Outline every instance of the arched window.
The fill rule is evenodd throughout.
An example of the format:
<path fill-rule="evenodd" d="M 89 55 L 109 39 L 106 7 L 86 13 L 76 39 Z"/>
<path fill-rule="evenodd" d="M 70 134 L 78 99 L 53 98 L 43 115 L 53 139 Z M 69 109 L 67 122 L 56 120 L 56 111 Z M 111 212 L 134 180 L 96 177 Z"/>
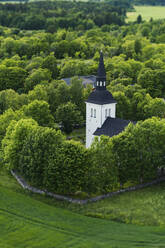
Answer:
<path fill-rule="evenodd" d="M 107 118 L 107 109 L 105 109 L 105 118 Z"/>
<path fill-rule="evenodd" d="M 94 109 L 94 118 L 96 118 L 96 109 Z"/>
<path fill-rule="evenodd" d="M 91 108 L 91 117 L 93 117 L 93 108 Z"/>

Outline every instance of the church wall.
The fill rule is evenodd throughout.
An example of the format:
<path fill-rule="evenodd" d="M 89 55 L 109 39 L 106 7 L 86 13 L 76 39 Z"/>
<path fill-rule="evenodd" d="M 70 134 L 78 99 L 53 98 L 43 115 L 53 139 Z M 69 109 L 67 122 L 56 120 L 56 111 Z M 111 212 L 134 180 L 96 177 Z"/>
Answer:
<path fill-rule="evenodd" d="M 97 128 L 101 128 L 102 125 L 108 116 L 115 118 L 116 112 L 116 103 L 100 105 L 98 104 L 88 103 L 87 101 L 86 106 L 86 146 L 87 148 L 90 147 L 95 136 L 93 134 L 96 130 Z M 92 110 L 93 108 L 93 112 Z M 106 111 L 107 109 L 107 113 Z M 110 109 L 110 113 L 109 111 Z M 96 112 L 96 116 L 95 114 Z"/>
<path fill-rule="evenodd" d="M 116 103 L 112 103 L 110 104 L 106 104 L 102 105 L 102 122 L 101 127 L 102 125 L 108 116 L 109 117 L 115 118 L 116 116 Z M 106 115 L 106 111 L 107 109 L 107 113 Z M 110 114 L 109 112 L 110 109 Z"/>
<path fill-rule="evenodd" d="M 98 127 L 101 127 L 102 123 L 102 113 L 101 108 L 102 110 L 102 105 L 95 104 L 91 103 L 86 103 L 86 146 L 87 148 L 90 147 L 91 144 L 94 136 L 93 135 L 93 134 Z M 93 114 L 91 113 L 91 109 L 93 109 Z M 95 114 L 96 112 L 96 116 Z"/>

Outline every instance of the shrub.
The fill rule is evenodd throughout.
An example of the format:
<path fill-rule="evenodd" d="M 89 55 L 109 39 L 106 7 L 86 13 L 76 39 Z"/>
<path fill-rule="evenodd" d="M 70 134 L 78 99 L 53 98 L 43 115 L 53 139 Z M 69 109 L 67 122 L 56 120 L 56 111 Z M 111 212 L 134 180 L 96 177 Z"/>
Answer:
<path fill-rule="evenodd" d="M 68 194 L 68 193 L 72 194 L 78 191 L 85 191 L 86 187 L 86 180 L 88 172 L 89 164 L 89 153 L 85 148 L 85 147 L 78 142 L 72 141 L 65 141 L 62 146 L 57 149 L 56 150 L 52 156 L 49 161 L 48 168 L 45 168 L 44 184 L 46 188 L 50 190 L 55 192 Z"/>

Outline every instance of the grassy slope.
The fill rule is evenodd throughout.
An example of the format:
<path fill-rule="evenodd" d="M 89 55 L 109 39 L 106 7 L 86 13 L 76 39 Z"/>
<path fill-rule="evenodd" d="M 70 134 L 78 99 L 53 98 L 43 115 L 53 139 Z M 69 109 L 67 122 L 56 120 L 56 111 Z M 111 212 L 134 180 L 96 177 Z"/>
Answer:
<path fill-rule="evenodd" d="M 165 7 L 163 6 L 134 6 L 134 7 L 136 11 L 137 12 L 128 12 L 127 15 L 128 19 L 127 17 L 127 22 L 136 21 L 137 17 L 140 14 L 141 15 L 143 20 L 148 20 L 146 21 L 150 20 L 151 16 L 154 19 L 161 19 L 165 18 Z"/>
<path fill-rule="evenodd" d="M 64 209 L 55 207 L 38 200 L 34 199 L 36 196 L 31 197 L 19 187 L 13 178 L 1 173 L 0 178 L 0 247 L 7 248 L 31 248 L 35 247 L 42 248 L 70 248 L 74 247 L 77 248 L 94 247 L 92 248 L 105 247 L 109 248 L 112 247 L 128 248 L 141 247 L 165 247 L 165 235 L 164 237 L 165 228 L 157 227 L 143 227 L 127 224 L 117 223 L 110 221 L 87 217 L 69 211 Z M 45 198 L 40 195 L 40 200 Z"/>
<path fill-rule="evenodd" d="M 133 192 L 125 193 L 114 197 L 110 199 L 106 199 L 101 201 L 94 204 L 89 204 L 82 209 L 81 208 L 81 213 L 88 216 L 93 216 L 105 219 L 107 219 L 127 223 L 142 225 L 163 226 L 165 227 L 165 183 L 160 183 L 162 184 L 158 185 Z"/>

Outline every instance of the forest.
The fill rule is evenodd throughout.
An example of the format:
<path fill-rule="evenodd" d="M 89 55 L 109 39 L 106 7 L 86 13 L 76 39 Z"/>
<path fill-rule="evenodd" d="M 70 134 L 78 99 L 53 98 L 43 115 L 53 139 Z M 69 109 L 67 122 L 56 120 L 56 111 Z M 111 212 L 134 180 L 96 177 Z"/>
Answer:
<path fill-rule="evenodd" d="M 94 2 L 81 2 L 59 1 L 56 2 L 52 1 L 45 1 L 29 3 L 19 4 L 0 4 L 0 25 L 28 30 L 37 30 L 41 29 L 51 33 L 57 31 L 58 28 L 63 28 L 77 30 L 85 30 L 90 29 L 95 25 L 100 27 L 105 24 L 113 24 L 123 25 L 124 21 L 126 10 L 129 6 L 129 2 L 125 1 L 121 5 L 119 0 L 116 1 L 100 3 Z"/>
<path fill-rule="evenodd" d="M 118 1 L 110 1 L 113 3 L 61 2 L 47 2 L 8 4 L 0 5 L 0 119 L 1 165 L 15 170 L 33 185 L 58 193 L 67 194 L 75 194 L 78 190 L 90 194 L 105 193 L 122 187 L 147 181 L 157 177 L 158 168 L 164 168 L 165 102 L 165 20 L 151 20 L 147 22 L 140 19 L 133 23 L 125 24 L 126 10 L 131 6 L 128 1 L 123 1 L 123 6 L 118 6 Z M 81 79 L 77 76 L 96 75 L 97 71 L 100 50 L 103 50 L 107 77 L 107 88 L 117 101 L 117 117 L 138 122 L 135 126 L 130 124 L 124 132 L 112 138 L 102 137 L 101 141 L 96 140 L 90 149 L 86 149 L 82 143 L 66 139 L 66 135 L 70 134 L 73 129 L 84 126 L 85 122 L 85 102 L 92 89 L 91 85 L 83 86 Z M 66 84 L 63 78 L 72 78 L 70 85 Z"/>

